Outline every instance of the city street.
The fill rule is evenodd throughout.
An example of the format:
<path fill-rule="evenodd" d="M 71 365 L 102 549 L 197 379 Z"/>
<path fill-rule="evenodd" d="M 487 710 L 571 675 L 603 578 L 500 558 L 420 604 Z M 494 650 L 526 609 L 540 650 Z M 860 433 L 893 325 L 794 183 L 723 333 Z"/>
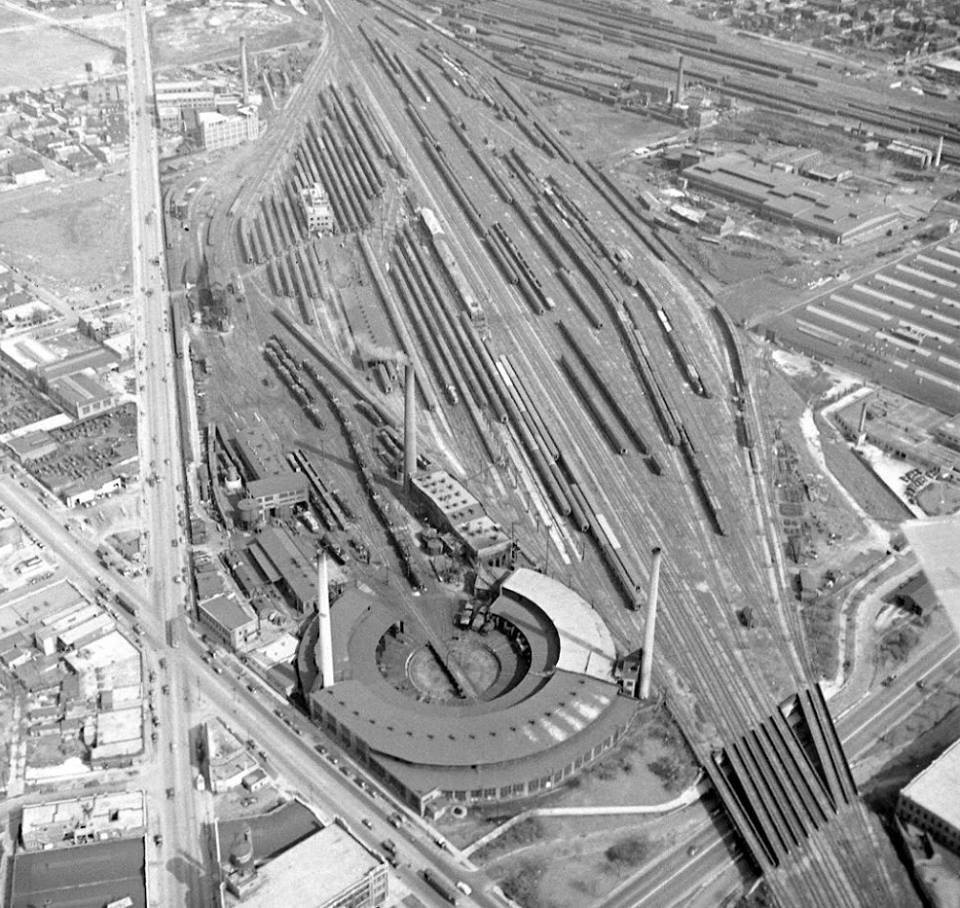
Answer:
<path fill-rule="evenodd" d="M 126 5 L 130 140 L 132 280 L 136 314 L 134 344 L 138 378 L 139 448 L 144 495 L 144 520 L 150 588 L 143 621 L 157 635 L 175 633 L 175 622 L 182 621 L 185 542 L 182 532 L 181 502 L 177 492 L 182 480 L 172 349 L 164 274 L 164 247 L 156 136 L 153 123 L 152 78 L 145 9 L 141 0 L 132 0 Z M 186 679 L 176 660 L 170 661 L 160 678 L 168 692 L 161 697 L 159 741 L 161 771 L 150 776 L 151 834 L 161 833 L 163 840 L 158 855 L 158 872 L 150 874 L 150 902 L 160 905 L 204 906 L 210 902 L 211 874 L 203 816 L 198 807 L 190 758 Z"/>

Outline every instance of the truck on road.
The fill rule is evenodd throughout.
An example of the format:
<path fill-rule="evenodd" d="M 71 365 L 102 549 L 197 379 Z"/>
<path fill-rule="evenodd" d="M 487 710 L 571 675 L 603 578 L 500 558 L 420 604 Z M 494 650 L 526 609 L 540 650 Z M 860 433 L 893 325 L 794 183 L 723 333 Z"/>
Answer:
<path fill-rule="evenodd" d="M 423 871 L 424 880 L 447 902 L 452 905 L 457 905 L 459 901 L 459 893 L 456 887 L 452 883 L 439 873 L 428 868 Z"/>

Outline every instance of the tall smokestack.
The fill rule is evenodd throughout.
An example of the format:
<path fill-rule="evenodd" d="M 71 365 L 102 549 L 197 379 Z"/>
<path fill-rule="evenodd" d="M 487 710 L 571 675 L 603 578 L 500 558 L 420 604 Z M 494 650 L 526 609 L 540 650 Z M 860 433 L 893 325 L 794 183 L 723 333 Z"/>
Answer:
<path fill-rule="evenodd" d="M 681 104 L 683 100 L 684 68 L 684 59 L 683 55 L 680 55 L 677 68 L 676 83 L 674 102 L 676 104 Z"/>
<path fill-rule="evenodd" d="M 944 137 L 940 136 L 938 143 L 937 150 L 933 162 L 933 166 L 939 168 L 941 163 L 941 159 L 944 143 Z"/>
<path fill-rule="evenodd" d="M 656 619 L 658 602 L 661 550 L 658 546 L 652 549 L 653 561 L 650 578 L 641 666 L 640 699 L 649 699 L 650 693 Z"/>
<path fill-rule="evenodd" d="M 404 484 L 408 485 L 417 468 L 416 413 L 415 382 L 415 371 L 412 363 L 407 363 L 405 367 L 405 396 L 404 419 L 404 463 L 403 474 Z"/>
<path fill-rule="evenodd" d="M 329 597 L 328 572 L 326 554 L 323 550 L 320 555 L 318 570 L 318 629 L 319 667 L 321 675 L 323 688 L 333 687 L 334 682 L 334 667 L 332 647 L 332 634 Z"/>
<path fill-rule="evenodd" d="M 249 102 L 249 89 L 248 66 L 246 40 L 245 36 L 241 35 L 239 40 L 240 48 L 240 61 L 242 84 L 242 103 L 246 106 Z"/>
<path fill-rule="evenodd" d="M 867 413 L 868 405 L 866 401 L 862 405 L 859 418 L 856 446 L 859 448 L 863 445 L 865 434 L 865 425 L 867 417 Z"/>

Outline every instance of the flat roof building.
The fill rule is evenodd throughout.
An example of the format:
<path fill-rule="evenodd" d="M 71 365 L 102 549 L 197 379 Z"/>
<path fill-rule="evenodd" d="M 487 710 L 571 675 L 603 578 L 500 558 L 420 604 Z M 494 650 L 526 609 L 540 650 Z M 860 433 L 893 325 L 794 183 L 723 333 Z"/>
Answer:
<path fill-rule="evenodd" d="M 257 617 L 251 607 L 231 596 L 219 595 L 198 604 L 198 615 L 200 622 L 208 632 L 233 650 L 239 649 L 257 634 Z"/>
<path fill-rule="evenodd" d="M 253 107 L 240 107 L 236 114 L 226 115 L 210 110 L 199 111 L 197 118 L 203 148 L 208 151 L 235 146 L 244 142 L 256 140 L 259 136 L 259 117 L 257 109 Z"/>
<path fill-rule="evenodd" d="M 808 181 L 773 164 L 762 164 L 738 152 L 705 158 L 681 171 L 692 186 L 748 206 L 762 216 L 826 237 L 837 243 L 847 242 L 887 227 L 900 217 L 898 210 L 876 204 L 866 204 L 834 185 Z"/>
<path fill-rule="evenodd" d="M 490 519 L 479 500 L 456 479 L 444 470 L 436 470 L 426 473 L 419 473 L 411 476 L 410 487 L 420 514 L 437 529 L 451 532 L 465 548 L 467 556 L 476 564 L 498 564 L 505 563 L 512 547 L 512 541 L 495 522 Z"/>
<path fill-rule="evenodd" d="M 78 419 L 85 419 L 116 408 L 122 402 L 119 395 L 103 387 L 96 379 L 92 370 L 56 378 L 48 383 L 48 391 L 66 411 Z"/>
<path fill-rule="evenodd" d="M 317 580 L 312 556 L 302 550 L 285 527 L 268 527 L 260 533 L 247 549 L 258 568 L 265 577 L 275 577 L 277 586 L 295 608 L 303 613 L 317 608 Z"/>
<path fill-rule="evenodd" d="M 95 793 L 88 796 L 24 806 L 22 814 L 20 836 L 23 848 L 28 851 L 41 850 L 83 844 L 108 838 L 123 838 L 143 835 L 146 828 L 146 811 L 143 793 L 139 791 L 110 793 Z"/>
<path fill-rule="evenodd" d="M 258 871 L 259 886 L 242 900 L 242 905 L 252 908 L 273 908 L 286 905 L 295 905 L 313 908 L 376 908 L 386 903 L 388 892 L 387 864 L 340 824 L 334 823 L 295 845 L 275 858 Z"/>
<path fill-rule="evenodd" d="M 901 820 L 918 828 L 955 853 L 960 854 L 960 755 L 960 740 L 958 740 L 905 787 L 900 794 L 897 806 L 897 813 Z"/>
<path fill-rule="evenodd" d="M 320 234 L 328 234 L 334 231 L 333 211 L 324 187 L 318 183 L 313 184 L 300 190 L 300 196 L 309 231 Z"/>
<path fill-rule="evenodd" d="M 248 495 L 256 504 L 262 514 L 282 508 L 288 508 L 298 504 L 305 504 L 308 500 L 308 479 L 303 473 L 288 471 L 252 481 L 247 484 Z"/>

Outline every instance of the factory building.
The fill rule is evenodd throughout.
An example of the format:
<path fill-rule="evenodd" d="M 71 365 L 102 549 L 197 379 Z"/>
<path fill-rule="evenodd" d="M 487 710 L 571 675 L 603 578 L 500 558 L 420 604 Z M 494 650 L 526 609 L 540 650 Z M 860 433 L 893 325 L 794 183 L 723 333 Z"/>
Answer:
<path fill-rule="evenodd" d="M 305 474 L 289 471 L 288 472 L 252 481 L 247 484 L 248 497 L 255 503 L 261 517 L 275 511 L 287 511 L 295 505 L 304 504 L 308 501 L 308 482 Z"/>
<path fill-rule="evenodd" d="M 206 110 L 198 112 L 197 119 L 202 146 L 207 151 L 231 147 L 247 141 L 255 141 L 259 136 L 259 114 L 255 107 L 239 107 L 235 114 L 226 115 L 215 111 Z"/>
<path fill-rule="evenodd" d="M 877 204 L 864 204 L 858 199 L 847 196 L 837 185 L 807 181 L 776 162 L 767 166 L 739 153 L 732 153 L 706 158 L 681 171 L 691 186 L 747 206 L 762 216 L 827 238 L 836 243 L 848 242 L 887 228 L 899 219 L 898 211 Z"/>
<path fill-rule="evenodd" d="M 318 603 L 316 573 L 312 567 L 313 553 L 304 552 L 285 527 L 268 527 L 259 534 L 246 550 L 251 562 L 265 579 L 277 588 L 293 607 L 302 613 L 313 611 Z"/>
<path fill-rule="evenodd" d="M 250 607 L 243 602 L 231 596 L 219 595 L 198 604 L 198 618 L 206 633 L 232 650 L 236 651 L 257 635 L 258 629 L 257 616 Z"/>
<path fill-rule="evenodd" d="M 463 547 L 465 556 L 475 565 L 504 566 L 509 562 L 512 552 L 512 540 L 497 524 L 488 517 L 478 499 L 446 471 L 438 470 L 426 473 L 416 473 L 410 477 L 410 489 L 418 515 L 442 532 L 450 532 Z"/>
<path fill-rule="evenodd" d="M 163 107 L 174 107 L 182 109 L 211 110 L 215 109 L 215 90 L 219 85 L 206 80 L 193 80 L 191 81 L 156 81 L 155 86 L 155 102 L 158 108 Z"/>
<path fill-rule="evenodd" d="M 320 234 L 328 234 L 334 232 L 333 212 L 326 192 L 322 185 L 314 182 L 311 186 L 301 189 L 300 196 L 309 231 Z"/>
<path fill-rule="evenodd" d="M 83 419 L 109 411 L 120 405 L 121 399 L 119 395 L 103 387 L 97 380 L 92 370 L 87 370 L 56 378 L 48 383 L 47 390 L 63 409 L 77 419 Z"/>
<path fill-rule="evenodd" d="M 956 796 L 960 788 L 960 741 L 957 741 L 904 788 L 899 795 L 896 811 L 900 820 L 917 828 L 956 854 L 960 856 L 960 799 Z"/>
<path fill-rule="evenodd" d="M 227 874 L 228 888 L 240 898 L 240 904 L 246 908 L 275 908 L 279 905 L 309 905 L 313 908 L 378 908 L 386 903 L 388 894 L 388 877 L 386 861 L 369 849 L 340 822 L 336 821 L 283 852 L 259 868 L 255 868 L 251 844 L 231 850 L 231 862 L 236 870 Z"/>

